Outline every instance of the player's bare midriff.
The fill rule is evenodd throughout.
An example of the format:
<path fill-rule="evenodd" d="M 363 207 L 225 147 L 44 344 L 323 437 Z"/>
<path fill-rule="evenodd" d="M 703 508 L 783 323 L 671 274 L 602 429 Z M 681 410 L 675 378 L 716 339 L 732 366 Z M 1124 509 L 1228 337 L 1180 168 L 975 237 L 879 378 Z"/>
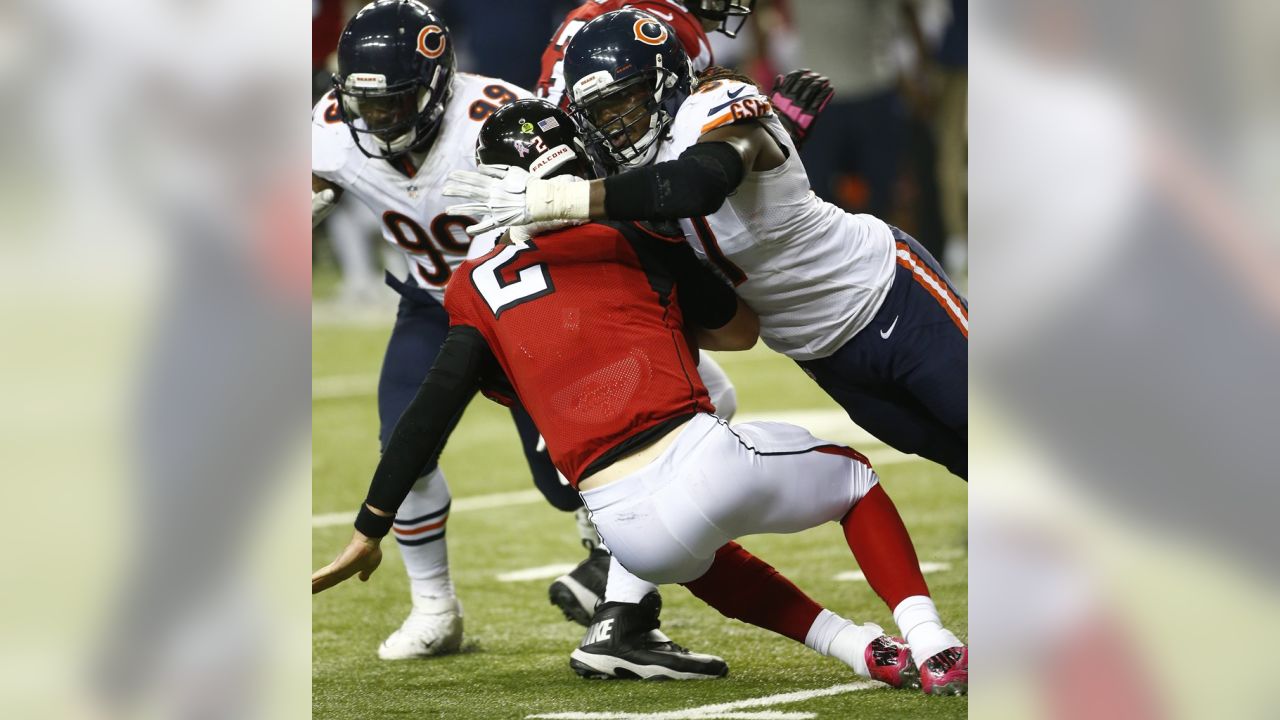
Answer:
<path fill-rule="evenodd" d="M 687 423 L 687 419 L 652 443 L 620 459 L 580 482 L 578 488 L 581 492 L 605 486 L 622 479 L 640 470 L 655 460 L 671 445 Z"/>

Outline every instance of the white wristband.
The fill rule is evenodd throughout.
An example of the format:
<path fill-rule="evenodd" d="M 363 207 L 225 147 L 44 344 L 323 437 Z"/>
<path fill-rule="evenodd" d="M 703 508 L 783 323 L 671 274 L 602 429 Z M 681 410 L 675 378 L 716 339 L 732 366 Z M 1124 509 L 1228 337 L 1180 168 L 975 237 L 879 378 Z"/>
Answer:
<path fill-rule="evenodd" d="M 586 220 L 590 218 L 590 183 L 586 181 L 560 182 L 540 180 L 530 180 L 526 187 L 526 206 L 532 221 L 538 221 L 559 219 Z"/>

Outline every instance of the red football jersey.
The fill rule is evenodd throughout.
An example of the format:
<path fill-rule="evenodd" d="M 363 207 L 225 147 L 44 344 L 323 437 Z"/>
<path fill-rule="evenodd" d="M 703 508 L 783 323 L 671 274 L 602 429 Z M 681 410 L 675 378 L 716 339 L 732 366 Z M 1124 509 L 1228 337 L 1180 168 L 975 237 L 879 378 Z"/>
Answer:
<path fill-rule="evenodd" d="M 472 326 L 480 332 L 546 441 L 553 462 L 576 488 L 583 471 L 603 454 L 639 432 L 686 414 L 714 411 L 696 368 L 696 356 L 686 337 L 674 282 L 664 268 L 614 225 L 588 224 L 541 236 L 524 245 L 499 245 L 485 255 L 461 264 L 446 292 L 445 305 L 452 325 Z"/>
<path fill-rule="evenodd" d="M 632 8 L 645 11 L 657 17 L 673 28 L 697 71 L 704 70 L 713 63 L 711 46 L 698 18 L 690 14 L 684 6 L 674 0 L 588 0 L 569 14 L 553 36 L 542 56 L 542 71 L 536 90 L 537 95 L 566 109 L 568 103 L 562 64 L 565 49 L 573 35 L 589 21 L 603 14 L 625 8 Z"/>

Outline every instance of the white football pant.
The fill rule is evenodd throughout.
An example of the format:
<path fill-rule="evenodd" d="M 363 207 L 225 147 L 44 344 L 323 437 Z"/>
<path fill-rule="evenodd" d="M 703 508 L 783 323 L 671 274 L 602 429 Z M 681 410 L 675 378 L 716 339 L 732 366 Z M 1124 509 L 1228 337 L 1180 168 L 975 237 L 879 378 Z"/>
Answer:
<path fill-rule="evenodd" d="M 831 521 L 839 521 L 878 481 L 875 473 L 853 450 L 817 438 L 801 427 L 779 422 L 752 422 L 732 426 L 715 416 L 700 413 L 677 431 L 680 435 L 653 462 L 636 472 L 608 485 L 581 492 L 596 526 L 612 553 L 631 573 L 656 584 L 694 581 L 708 570 L 718 549 L 730 540 L 751 534 L 797 532 Z"/>

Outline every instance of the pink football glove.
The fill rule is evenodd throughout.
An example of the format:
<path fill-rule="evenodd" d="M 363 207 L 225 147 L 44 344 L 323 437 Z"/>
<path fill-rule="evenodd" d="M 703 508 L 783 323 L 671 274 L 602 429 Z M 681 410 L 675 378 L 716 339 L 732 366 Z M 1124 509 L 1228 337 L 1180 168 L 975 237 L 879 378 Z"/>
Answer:
<path fill-rule="evenodd" d="M 777 77 L 770 99 L 781 120 L 791 136 L 796 147 L 800 147 L 810 132 L 817 117 L 831 100 L 834 92 L 827 78 L 807 69 L 801 69 Z"/>

